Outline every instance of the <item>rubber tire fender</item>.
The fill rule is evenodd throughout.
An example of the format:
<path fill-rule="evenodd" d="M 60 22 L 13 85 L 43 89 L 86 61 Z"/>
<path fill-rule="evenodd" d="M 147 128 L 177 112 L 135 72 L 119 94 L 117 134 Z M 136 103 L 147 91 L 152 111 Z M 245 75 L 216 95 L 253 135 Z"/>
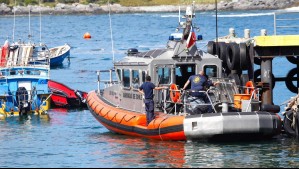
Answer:
<path fill-rule="evenodd" d="M 289 62 L 295 64 L 297 64 L 298 59 L 297 59 L 299 56 L 290 56 L 286 57 Z"/>
<path fill-rule="evenodd" d="M 227 45 L 225 42 L 219 42 L 217 46 L 218 46 L 219 50 L 218 51 L 218 56 L 222 61 L 222 63 L 223 67 L 227 67 L 226 55 Z"/>
<path fill-rule="evenodd" d="M 207 53 L 214 55 L 216 54 L 216 43 L 213 41 L 209 41 L 207 45 Z"/>
<path fill-rule="evenodd" d="M 288 80 L 288 79 L 292 79 L 297 73 L 297 72 L 296 68 L 294 68 L 288 72 L 287 76 L 287 80 L 285 82 L 287 87 L 290 91 L 294 93 L 298 93 L 298 88 L 294 85 L 292 80 Z M 298 74 L 297 77 L 298 79 Z"/>
<path fill-rule="evenodd" d="M 230 43 L 227 47 L 226 53 L 226 57 L 227 65 L 230 70 L 240 70 L 240 49 L 238 44 L 234 43 Z"/>
<path fill-rule="evenodd" d="M 240 43 L 240 69 L 245 70 L 249 69 L 248 68 L 249 63 L 250 65 L 249 52 L 249 51 L 247 47 L 246 43 Z"/>

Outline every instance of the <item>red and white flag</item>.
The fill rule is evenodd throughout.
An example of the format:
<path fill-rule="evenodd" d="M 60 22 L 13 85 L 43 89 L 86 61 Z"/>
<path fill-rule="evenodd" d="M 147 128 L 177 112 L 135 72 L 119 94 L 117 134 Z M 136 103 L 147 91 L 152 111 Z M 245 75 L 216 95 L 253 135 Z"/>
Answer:
<path fill-rule="evenodd" d="M 187 43 L 187 49 L 191 48 L 196 42 L 196 35 L 192 26 L 191 27 L 191 28 L 187 41 L 186 45 Z"/>

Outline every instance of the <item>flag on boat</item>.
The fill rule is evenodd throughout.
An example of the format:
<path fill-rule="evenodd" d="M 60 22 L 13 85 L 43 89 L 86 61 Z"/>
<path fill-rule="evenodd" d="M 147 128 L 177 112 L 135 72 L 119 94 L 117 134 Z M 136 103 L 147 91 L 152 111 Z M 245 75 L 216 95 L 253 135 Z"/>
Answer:
<path fill-rule="evenodd" d="M 190 31 L 187 41 L 187 49 L 191 48 L 196 42 L 196 35 L 194 31 L 193 27 L 192 25 Z"/>

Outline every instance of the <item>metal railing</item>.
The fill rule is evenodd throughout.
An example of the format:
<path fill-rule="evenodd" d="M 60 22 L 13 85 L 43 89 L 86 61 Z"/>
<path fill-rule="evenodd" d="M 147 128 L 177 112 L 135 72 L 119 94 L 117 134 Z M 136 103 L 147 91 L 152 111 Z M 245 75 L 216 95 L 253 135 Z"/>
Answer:
<path fill-rule="evenodd" d="M 278 28 L 299 28 L 299 16 L 299 12 L 275 12 L 274 15 L 274 35 L 277 35 L 277 32 Z M 294 22 L 294 21 L 298 21 L 298 22 Z M 277 25 L 280 24 L 282 25 Z"/>
<path fill-rule="evenodd" d="M 119 81 L 115 80 L 113 80 L 113 73 L 115 73 L 115 70 L 113 69 L 109 69 L 111 70 L 101 70 L 97 71 L 97 75 L 98 79 L 97 81 L 98 85 L 98 93 L 99 93 L 101 88 L 99 87 L 101 87 L 100 84 L 103 83 L 104 83 L 105 86 L 103 87 L 105 88 L 109 87 L 115 84 L 119 84 Z M 109 80 L 101 80 L 101 77 L 102 73 L 109 73 Z"/>

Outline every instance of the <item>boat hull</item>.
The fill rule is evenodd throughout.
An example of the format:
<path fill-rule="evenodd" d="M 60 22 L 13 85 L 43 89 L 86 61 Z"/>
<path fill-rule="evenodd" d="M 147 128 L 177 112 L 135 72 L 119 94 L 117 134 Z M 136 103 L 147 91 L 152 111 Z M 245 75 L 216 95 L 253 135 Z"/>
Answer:
<path fill-rule="evenodd" d="M 156 118 L 146 127 L 146 118 L 145 114 L 126 110 L 119 108 L 117 108 L 106 101 L 94 91 L 91 91 L 87 97 L 87 105 L 94 117 L 103 125 L 108 129 L 114 132 L 127 135 L 143 137 L 162 140 L 195 140 L 220 138 L 221 139 L 228 138 L 235 139 L 230 136 L 235 136 L 235 138 L 241 137 L 246 139 L 265 138 L 271 138 L 277 135 L 281 132 L 281 120 L 279 116 L 275 114 L 266 112 L 226 113 L 211 113 L 196 115 L 180 116 L 156 112 Z"/>
<path fill-rule="evenodd" d="M 44 98 L 42 103 L 38 109 L 37 107 L 34 109 L 29 109 L 31 110 L 25 113 L 28 115 L 44 115 L 48 114 L 46 112 L 50 109 L 51 105 L 51 100 L 46 98 L 49 98 L 50 94 L 43 94 L 39 96 L 41 97 L 39 98 Z M 16 117 L 24 115 L 20 111 L 15 109 L 16 108 L 9 107 L 4 103 L 0 105 L 0 120 L 4 120 L 5 119 L 8 117 Z M 7 111 L 10 110 L 12 111 Z"/>
<path fill-rule="evenodd" d="M 52 94 L 51 98 L 53 105 L 57 106 L 58 107 L 69 107 L 67 108 L 74 107 L 80 107 L 85 108 L 87 107 L 85 101 L 87 94 L 86 92 L 79 91 L 74 90 L 63 84 L 55 81 L 53 80 L 49 80 L 48 83 L 49 89 L 51 90 Z"/>

